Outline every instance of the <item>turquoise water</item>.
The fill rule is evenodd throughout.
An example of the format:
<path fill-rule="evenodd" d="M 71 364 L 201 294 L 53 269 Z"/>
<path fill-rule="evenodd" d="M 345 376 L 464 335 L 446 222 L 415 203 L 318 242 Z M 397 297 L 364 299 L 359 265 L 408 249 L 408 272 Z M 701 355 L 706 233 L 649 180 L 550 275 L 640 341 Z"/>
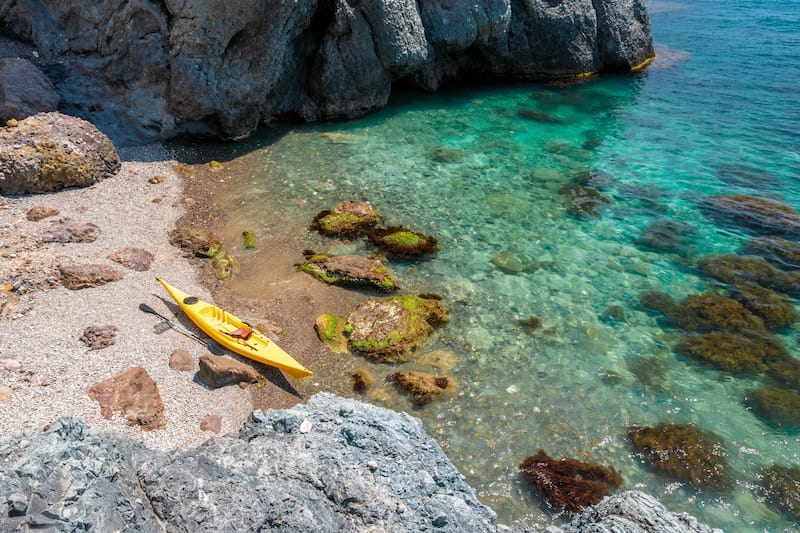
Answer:
<path fill-rule="evenodd" d="M 438 292 L 451 309 L 452 319 L 430 348 L 450 350 L 461 359 L 452 373 L 459 384 L 458 395 L 414 411 L 503 523 L 545 525 L 555 517 L 519 476 L 516 465 L 542 447 L 552 456 L 569 456 L 615 466 L 624 476 L 625 486 L 654 494 L 673 510 L 690 512 L 710 524 L 731 531 L 781 531 L 799 527 L 758 501 L 752 491 L 758 469 L 773 463 L 800 464 L 800 436 L 771 429 L 741 405 L 745 390 L 760 383 L 756 378 L 735 378 L 677 357 L 671 350 L 682 332 L 665 328 L 636 304 L 642 290 L 663 290 L 679 298 L 716 287 L 692 268 L 691 260 L 710 254 L 736 251 L 749 236 L 711 224 L 697 209 L 698 200 L 709 194 L 739 192 L 778 199 L 800 209 L 800 1 L 791 0 L 776 4 L 742 2 L 650 3 L 659 59 L 643 74 L 606 77 L 567 87 L 524 85 L 449 89 L 435 95 L 396 93 L 387 109 L 355 122 L 270 130 L 255 149 L 240 158 L 256 180 L 236 219 L 264 225 L 278 221 L 286 231 L 302 232 L 316 213 L 346 199 L 367 200 L 394 225 L 403 224 L 439 238 L 441 253 L 420 263 L 392 262 L 406 292 Z M 624 434 L 630 424 L 655 424 L 664 419 L 695 423 L 724 437 L 738 482 L 732 494 L 708 495 L 660 477 L 639 463 Z M 595 173 L 612 203 L 599 218 L 583 220 L 569 215 L 559 188 L 587 170 Z M 666 217 L 693 225 L 698 232 L 689 238 L 688 258 L 645 250 L 635 243 L 646 224 Z M 531 266 L 519 274 L 502 271 L 491 260 L 502 251 Z M 800 356 L 799 325 L 779 335 L 795 357 Z M 534 315 L 542 319 L 543 328 L 529 335 L 517 322 Z M 367 251 L 365 244 L 329 243 L 332 253 Z M 626 321 L 602 320 L 603 311 L 615 305 L 623 307 Z M 548 121 L 525 119 L 519 110 L 547 113 Z"/>

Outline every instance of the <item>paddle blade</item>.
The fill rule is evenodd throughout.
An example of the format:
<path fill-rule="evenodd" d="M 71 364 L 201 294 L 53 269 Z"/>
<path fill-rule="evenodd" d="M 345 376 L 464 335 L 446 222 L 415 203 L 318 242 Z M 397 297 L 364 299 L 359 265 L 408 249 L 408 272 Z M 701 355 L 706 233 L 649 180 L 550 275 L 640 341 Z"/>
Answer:
<path fill-rule="evenodd" d="M 157 314 L 155 310 L 148 305 L 144 303 L 140 303 L 138 308 L 144 312 L 152 314 Z"/>

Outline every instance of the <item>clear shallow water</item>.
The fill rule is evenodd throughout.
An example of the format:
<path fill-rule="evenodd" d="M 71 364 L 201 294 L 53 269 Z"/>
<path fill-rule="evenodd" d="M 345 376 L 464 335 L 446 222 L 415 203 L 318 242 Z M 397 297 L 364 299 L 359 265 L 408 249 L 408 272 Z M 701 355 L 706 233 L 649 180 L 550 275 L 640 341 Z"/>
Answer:
<path fill-rule="evenodd" d="M 676 255 L 648 252 L 634 243 L 647 223 L 669 217 L 696 227 L 691 257 L 736 251 L 749 236 L 713 225 L 697 210 L 697 201 L 710 193 L 739 192 L 775 198 L 800 208 L 800 7 L 796 0 L 760 7 L 746 2 L 650 3 L 660 59 L 640 76 L 610 76 L 565 88 L 525 85 L 447 90 L 435 95 L 397 94 L 388 108 L 356 122 L 293 128 L 264 134 L 259 147 L 236 160 L 252 182 L 228 200 L 240 206 L 230 222 L 237 232 L 245 224 L 260 230 L 302 232 L 316 213 L 346 199 L 366 199 L 393 224 L 402 224 L 439 237 L 442 251 L 433 259 L 418 263 L 392 262 L 405 291 L 441 293 L 453 316 L 430 348 L 450 350 L 461 359 L 452 373 L 459 384 L 458 395 L 414 411 L 503 523 L 547 524 L 553 516 L 518 476 L 517 464 L 543 447 L 552 456 L 570 456 L 612 465 L 622 472 L 626 489 L 639 488 L 660 498 L 673 510 L 687 511 L 712 525 L 731 531 L 780 531 L 798 527 L 757 501 L 751 490 L 757 471 L 766 464 L 800 464 L 800 436 L 770 429 L 741 405 L 745 389 L 760 383 L 753 378 L 733 378 L 678 357 L 670 350 L 682 333 L 664 328 L 636 304 L 643 290 L 664 290 L 678 298 L 715 287 Z M 706 496 L 656 475 L 633 458 L 624 430 L 629 424 L 655 424 L 664 419 L 695 423 L 724 437 L 738 481 L 736 491 L 724 496 Z M 602 189 L 614 201 L 600 218 L 582 221 L 568 215 L 559 188 L 583 171 L 598 171 L 610 177 Z M 492 264 L 492 257 L 504 251 L 541 268 L 517 274 L 504 273 Z M 366 252 L 366 245 L 336 243 L 319 238 L 315 245 L 335 253 Z M 799 325 L 779 336 L 794 356 L 800 356 Z M 609 323 L 598 317 L 611 305 L 623 306 L 627 321 Z M 543 320 L 543 329 L 530 336 L 517 322 L 534 314 Z M 556 121 L 549 123 L 519 117 L 520 109 L 546 113 Z M 758 178 L 743 179 L 741 169 L 757 170 Z"/>

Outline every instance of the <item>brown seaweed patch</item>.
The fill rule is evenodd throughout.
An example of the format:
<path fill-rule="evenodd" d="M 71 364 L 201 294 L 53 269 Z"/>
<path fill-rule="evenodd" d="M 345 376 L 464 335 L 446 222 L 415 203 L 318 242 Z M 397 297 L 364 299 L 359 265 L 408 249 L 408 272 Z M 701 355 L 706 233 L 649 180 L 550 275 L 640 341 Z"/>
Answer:
<path fill-rule="evenodd" d="M 781 429 L 796 430 L 800 429 L 800 394 L 794 391 L 768 385 L 755 389 L 748 389 L 744 403 L 760 418 L 773 427 Z"/>
<path fill-rule="evenodd" d="M 789 467 L 781 465 L 773 465 L 764 469 L 760 473 L 759 485 L 761 494 L 769 505 L 783 512 L 794 520 L 800 520 L 800 467 L 796 466 Z"/>
<path fill-rule="evenodd" d="M 733 486 L 733 480 L 727 458 L 727 451 L 721 438 L 713 433 L 703 430 L 692 424 L 678 424 L 667 422 L 661 422 L 655 427 L 633 426 L 628 429 L 628 435 L 632 442 L 637 454 L 643 461 L 657 472 L 670 478 L 689 483 L 698 490 L 729 491 Z"/>
<path fill-rule="evenodd" d="M 687 335 L 674 348 L 675 352 L 695 360 L 707 363 L 715 367 L 734 374 L 753 373 L 763 373 L 769 370 L 771 364 L 792 357 L 777 337 L 765 334 L 742 334 L 723 331 L 713 331 L 700 335 Z"/>
<path fill-rule="evenodd" d="M 613 489 L 619 487 L 623 481 L 619 472 L 612 467 L 606 467 L 569 458 L 554 459 L 547 455 L 543 450 L 539 450 L 536 455 L 526 458 L 519 467 L 525 477 L 542 495 L 551 506 L 577 513 L 587 506 L 598 504 L 605 496 L 610 496 Z"/>

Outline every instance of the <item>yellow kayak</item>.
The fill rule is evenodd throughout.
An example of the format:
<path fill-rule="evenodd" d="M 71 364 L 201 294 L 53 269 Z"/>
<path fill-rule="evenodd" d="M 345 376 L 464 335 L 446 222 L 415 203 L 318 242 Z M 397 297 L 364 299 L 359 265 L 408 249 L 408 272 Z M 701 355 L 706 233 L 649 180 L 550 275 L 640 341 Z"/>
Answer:
<path fill-rule="evenodd" d="M 301 378 L 313 375 L 313 372 L 303 366 L 263 334 L 235 316 L 215 306 L 190 295 L 170 285 L 161 278 L 156 278 L 191 320 L 212 339 L 226 348 L 242 356 L 264 364 L 276 367 L 295 377 Z"/>

